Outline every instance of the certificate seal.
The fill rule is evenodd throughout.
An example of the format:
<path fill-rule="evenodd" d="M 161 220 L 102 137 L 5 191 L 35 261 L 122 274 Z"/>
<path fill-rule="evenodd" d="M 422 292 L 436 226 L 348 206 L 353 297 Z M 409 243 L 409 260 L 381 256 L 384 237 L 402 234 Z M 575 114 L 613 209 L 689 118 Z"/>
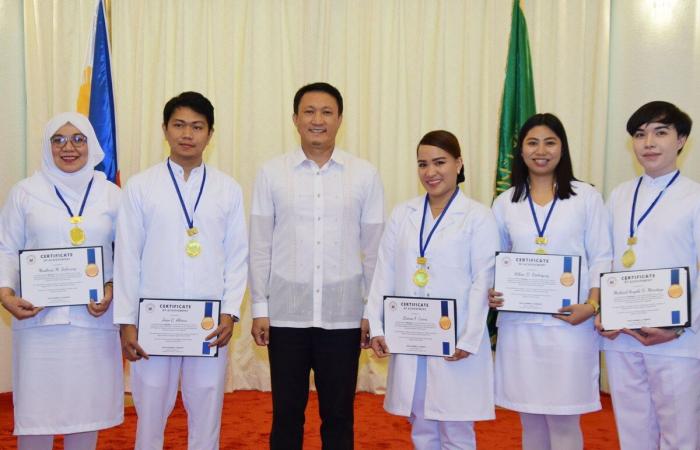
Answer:
<path fill-rule="evenodd" d="M 681 286 L 678 284 L 674 284 L 669 287 L 668 292 L 669 297 L 673 298 L 674 299 L 678 298 L 683 294 L 683 290 Z"/>
<path fill-rule="evenodd" d="M 560 283 L 564 286 L 569 287 L 573 285 L 575 280 L 574 275 L 570 272 L 566 272 L 561 275 L 560 279 Z"/>
<path fill-rule="evenodd" d="M 445 330 L 449 330 L 451 327 L 451 320 L 446 316 L 442 316 L 439 321 L 439 325 L 441 329 Z"/>
<path fill-rule="evenodd" d="M 96 277 L 99 273 L 99 269 L 97 265 L 93 263 L 86 265 L 85 274 L 89 277 Z"/>
<path fill-rule="evenodd" d="M 213 328 L 214 326 L 214 319 L 211 317 L 204 317 L 201 322 L 201 328 L 205 330 L 209 330 Z"/>

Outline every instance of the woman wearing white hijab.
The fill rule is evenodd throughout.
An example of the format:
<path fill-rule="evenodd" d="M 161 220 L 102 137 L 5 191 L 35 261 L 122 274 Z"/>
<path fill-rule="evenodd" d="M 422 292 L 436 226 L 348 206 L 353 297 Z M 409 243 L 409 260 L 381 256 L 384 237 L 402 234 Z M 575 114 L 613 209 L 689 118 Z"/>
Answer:
<path fill-rule="evenodd" d="M 123 387 L 121 357 L 118 329 L 112 324 L 112 281 L 105 283 L 104 299 L 98 304 L 37 308 L 31 304 L 32 298 L 19 298 L 18 252 L 23 249 L 65 248 L 74 245 L 103 247 L 105 280 L 112 280 L 112 245 L 120 192 L 119 188 L 107 180 L 102 172 L 93 169 L 105 157 L 88 118 L 76 113 L 61 113 L 50 120 L 45 129 L 41 170 L 13 186 L 0 215 L 0 302 L 13 316 L 13 389 L 15 434 L 18 438 L 18 450 L 52 449 L 54 434 L 65 434 L 65 448 L 73 450 L 95 449 L 97 441 L 97 430 L 119 425 L 123 420 Z M 76 236 L 71 216 L 81 216 L 82 236 Z"/>

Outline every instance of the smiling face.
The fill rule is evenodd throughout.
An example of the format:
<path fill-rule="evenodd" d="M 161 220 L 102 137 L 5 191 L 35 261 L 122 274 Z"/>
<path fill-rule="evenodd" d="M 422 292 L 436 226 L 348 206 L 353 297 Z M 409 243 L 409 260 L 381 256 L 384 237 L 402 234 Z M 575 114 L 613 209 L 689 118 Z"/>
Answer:
<path fill-rule="evenodd" d="M 431 199 L 439 201 L 452 195 L 457 185 L 457 177 L 462 167 L 462 159 L 453 157 L 450 153 L 438 147 L 430 145 L 419 145 L 417 153 L 418 175 L 421 182 Z"/>
<path fill-rule="evenodd" d="M 640 125 L 633 135 L 633 146 L 636 158 L 644 169 L 646 174 L 654 178 L 675 171 L 677 167 L 676 163 L 679 151 L 685 143 L 687 137 L 679 137 L 677 131 L 673 125 L 655 122 Z"/>
<path fill-rule="evenodd" d="M 306 150 L 312 150 L 329 151 L 333 149 L 335 145 L 335 139 L 339 128 L 342 122 L 342 117 L 339 113 L 338 109 L 338 105 L 334 97 L 327 93 L 318 91 L 313 91 L 305 93 L 300 101 L 297 112 L 293 116 L 293 121 L 300 135 L 302 148 Z"/>
<path fill-rule="evenodd" d="M 549 127 L 542 125 L 538 125 L 529 130 L 523 141 L 522 148 L 522 158 L 531 176 L 542 176 L 553 175 L 562 155 L 562 144 L 560 139 Z"/>
<path fill-rule="evenodd" d="M 170 157 L 177 164 L 184 167 L 195 167 L 202 163 L 202 155 L 211 138 L 212 131 L 209 127 L 205 116 L 196 112 L 190 108 L 186 107 L 179 107 L 173 113 L 167 123 L 163 125 L 163 132 L 171 150 Z"/>
<path fill-rule="evenodd" d="M 88 148 L 87 139 L 81 131 L 71 123 L 66 123 L 55 132 L 51 138 L 51 149 L 53 160 L 58 169 L 66 173 L 73 173 L 78 171 L 84 167 L 88 160 Z"/>

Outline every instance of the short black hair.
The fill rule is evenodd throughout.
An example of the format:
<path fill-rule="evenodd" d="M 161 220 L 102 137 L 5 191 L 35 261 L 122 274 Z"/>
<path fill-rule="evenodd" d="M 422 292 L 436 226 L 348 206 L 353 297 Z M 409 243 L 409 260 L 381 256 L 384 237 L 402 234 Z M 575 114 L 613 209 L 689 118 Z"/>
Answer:
<path fill-rule="evenodd" d="M 205 117 L 208 125 L 209 131 L 213 131 L 214 121 L 214 107 L 208 99 L 200 93 L 192 91 L 186 91 L 170 99 L 165 105 L 163 111 L 163 123 L 166 128 L 169 121 L 176 109 L 183 107 L 189 108 Z"/>
<path fill-rule="evenodd" d="M 456 159 L 461 158 L 461 149 L 457 137 L 449 131 L 443 130 L 434 130 L 425 134 L 418 144 L 417 149 L 422 145 L 428 145 L 437 147 L 445 151 Z M 464 162 L 457 177 L 457 184 L 459 184 L 465 180 L 464 169 Z"/>
<path fill-rule="evenodd" d="M 294 97 L 293 104 L 294 114 L 298 114 L 298 109 L 302 98 L 306 93 L 313 92 L 323 92 L 333 96 L 337 103 L 339 116 L 342 116 L 343 110 L 343 99 L 339 90 L 330 84 L 323 82 L 315 82 L 301 87 L 296 93 Z"/>
<path fill-rule="evenodd" d="M 661 123 L 667 125 L 672 125 L 676 130 L 679 137 L 688 137 L 692 128 L 692 120 L 689 115 L 671 103 L 663 101 L 653 101 L 643 105 L 632 114 L 626 125 L 626 129 L 630 136 L 634 136 L 634 133 L 642 126 L 649 123 Z"/>
<path fill-rule="evenodd" d="M 560 199 L 566 199 L 576 194 L 571 185 L 572 181 L 579 181 L 574 177 L 567 135 L 562 122 L 554 115 L 550 113 L 541 113 L 532 116 L 526 120 L 520 130 L 517 143 L 513 150 L 511 184 L 514 188 L 512 202 L 516 203 L 525 198 L 528 184 L 529 172 L 522 155 L 522 151 L 525 138 L 530 130 L 537 126 L 545 126 L 554 132 L 561 142 L 561 158 L 555 169 L 554 174 L 556 185 L 556 196 Z"/>

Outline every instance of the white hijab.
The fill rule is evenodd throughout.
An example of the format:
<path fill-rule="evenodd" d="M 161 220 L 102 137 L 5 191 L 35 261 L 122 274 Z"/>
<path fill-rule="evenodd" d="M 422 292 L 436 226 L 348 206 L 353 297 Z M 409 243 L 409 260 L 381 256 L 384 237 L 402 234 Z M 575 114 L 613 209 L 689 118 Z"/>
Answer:
<path fill-rule="evenodd" d="M 64 112 L 53 117 L 46 125 L 43 139 L 42 162 L 40 171 L 48 181 L 59 189 L 64 196 L 82 199 L 88 184 L 92 178 L 103 174 L 94 170 L 94 167 L 104 159 L 104 152 L 87 117 L 75 112 Z M 76 172 L 70 173 L 63 172 L 56 165 L 52 154 L 50 138 L 55 134 L 57 130 L 69 122 L 87 137 L 88 155 L 86 164 Z"/>

